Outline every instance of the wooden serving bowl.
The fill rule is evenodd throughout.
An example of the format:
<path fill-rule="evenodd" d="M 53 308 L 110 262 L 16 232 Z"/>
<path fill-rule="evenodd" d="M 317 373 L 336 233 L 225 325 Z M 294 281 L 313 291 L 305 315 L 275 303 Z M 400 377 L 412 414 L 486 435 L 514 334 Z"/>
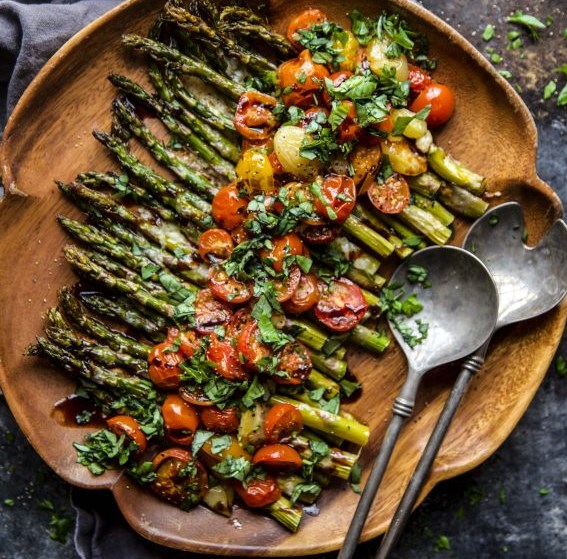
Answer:
<path fill-rule="evenodd" d="M 295 536 L 265 516 L 239 508 L 231 521 L 202 507 L 188 513 L 164 503 L 117 471 L 95 477 L 77 463 L 72 443 L 83 438 L 89 429 L 63 426 L 52 417 L 54 403 L 74 391 L 73 381 L 41 360 L 22 356 L 24 349 L 41 331 L 46 310 L 55 304 L 58 287 L 76 281 L 61 252 L 68 239 L 54 221 L 58 213 L 77 215 L 77 210 L 61 197 L 53 180 L 71 181 L 80 171 L 115 167 L 106 152 L 91 136 L 92 128 L 110 130 L 110 103 L 116 92 L 105 77 L 111 70 L 145 81 L 143 58 L 122 48 L 119 39 L 124 32 L 146 33 L 162 4 L 151 0 L 126 1 L 71 39 L 48 63 L 27 90 L 7 124 L 1 147 L 0 160 L 6 195 L 0 207 L 0 383 L 20 427 L 40 455 L 66 481 L 80 487 L 111 490 L 127 521 L 143 536 L 167 546 L 219 555 L 268 556 L 297 556 L 339 549 L 359 497 L 343 483 L 326 490 L 318 502 L 319 516 L 307 516 Z M 436 134 L 436 141 L 474 170 L 488 176 L 491 192 L 502 192 L 499 201 L 514 199 L 522 203 L 531 240 L 537 240 L 562 213 L 560 199 L 536 176 L 536 127 L 527 109 L 512 88 L 466 40 L 441 20 L 407 0 L 342 2 L 337 0 L 288 2 L 273 0 L 270 4 L 273 23 L 281 32 L 291 18 L 307 7 L 322 8 L 330 18 L 348 25 L 347 12 L 354 8 L 373 16 L 384 8 L 401 12 L 411 25 L 428 36 L 432 55 L 439 60 L 436 79 L 455 88 L 457 109 L 450 123 Z M 565 325 L 567 309 L 566 303 L 541 318 L 507 329 L 496 338 L 483 370 L 474 380 L 443 445 L 422 497 L 438 482 L 469 470 L 490 456 L 508 436 L 528 406 L 550 364 Z M 383 533 L 394 511 L 450 389 L 456 367 L 426 378 L 413 416 L 402 434 L 363 533 L 365 540 Z M 347 408 L 371 428 L 371 441 L 362 453 L 361 464 L 365 475 L 380 445 L 395 396 L 407 371 L 402 353 L 392 346 L 380 358 L 351 349 L 348 364 L 364 385 L 362 395 Z M 459 244 L 468 224 L 459 221 L 453 243 Z"/>

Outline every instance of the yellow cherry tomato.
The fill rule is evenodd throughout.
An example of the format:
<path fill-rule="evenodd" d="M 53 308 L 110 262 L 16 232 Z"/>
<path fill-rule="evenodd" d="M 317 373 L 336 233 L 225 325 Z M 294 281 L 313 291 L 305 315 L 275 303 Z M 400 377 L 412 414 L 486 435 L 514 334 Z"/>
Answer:
<path fill-rule="evenodd" d="M 272 193 L 275 189 L 274 182 L 274 172 L 268 156 L 263 149 L 251 148 L 243 152 L 236 166 L 236 173 L 239 178 L 246 182 L 248 189 L 252 192 Z"/>

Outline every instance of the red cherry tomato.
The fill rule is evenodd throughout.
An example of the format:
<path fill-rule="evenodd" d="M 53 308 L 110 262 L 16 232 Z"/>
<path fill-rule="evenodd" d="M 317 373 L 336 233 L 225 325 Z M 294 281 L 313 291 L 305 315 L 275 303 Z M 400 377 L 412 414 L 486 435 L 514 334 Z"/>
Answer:
<path fill-rule="evenodd" d="M 206 354 L 207 359 L 212 362 L 217 373 L 228 380 L 239 381 L 247 380 L 249 376 L 242 366 L 239 359 L 238 352 L 229 339 L 225 338 L 220 340 L 214 332 L 210 337 L 210 344 Z"/>
<path fill-rule="evenodd" d="M 361 289 L 351 281 L 346 278 L 338 278 L 331 281 L 329 285 L 321 280 L 318 285 L 319 289 L 319 300 L 316 305 L 314 311 L 317 318 L 322 324 L 333 331 L 342 332 L 350 330 L 360 322 L 367 310 L 367 304 Z"/>
<path fill-rule="evenodd" d="M 272 240 L 273 247 L 271 250 L 263 249 L 261 252 L 261 257 L 271 259 L 273 267 L 276 272 L 282 272 L 284 259 L 286 256 L 297 255 L 305 255 L 305 248 L 303 243 L 297 234 L 293 233 L 289 233 L 281 237 L 277 237 Z"/>
<path fill-rule="evenodd" d="M 219 227 L 230 230 L 234 229 L 243 223 L 245 219 L 249 201 L 247 198 L 241 197 L 236 183 L 232 183 L 221 188 L 214 197 L 212 203 L 212 214 L 213 218 Z"/>
<path fill-rule="evenodd" d="M 195 406 L 203 407 L 207 407 L 215 405 L 213 401 L 208 398 L 202 390 L 202 389 L 197 386 L 182 386 L 179 390 L 179 395 L 187 402 Z"/>
<path fill-rule="evenodd" d="M 236 311 L 228 323 L 226 327 L 226 337 L 230 339 L 238 338 L 243 330 L 250 322 L 255 322 L 250 313 L 250 310 L 246 308 L 243 308 Z"/>
<path fill-rule="evenodd" d="M 161 409 L 165 427 L 165 434 L 168 439 L 176 444 L 187 446 L 191 444 L 193 440 L 194 434 L 200 424 L 199 417 L 194 407 L 177 394 L 169 394 L 163 403 Z"/>
<path fill-rule="evenodd" d="M 234 432 L 238 430 L 240 419 L 239 421 L 238 408 L 235 406 L 230 406 L 223 409 L 222 410 L 215 406 L 203 408 L 200 413 L 201 421 L 206 429 L 213 432 L 225 434 Z"/>
<path fill-rule="evenodd" d="M 294 18 L 289 24 L 287 30 L 286 35 L 288 39 L 294 46 L 297 50 L 301 50 L 303 47 L 297 40 L 299 30 L 307 29 L 312 25 L 321 23 L 327 20 L 326 14 L 320 10 L 316 9 L 307 9 Z"/>
<path fill-rule="evenodd" d="M 293 448 L 285 444 L 273 444 L 261 447 L 254 455 L 252 459 L 252 464 L 264 466 L 265 468 L 279 473 L 294 471 L 302 467 L 302 459 L 298 452 Z"/>
<path fill-rule="evenodd" d="M 234 244 L 231 236 L 225 229 L 210 229 L 205 231 L 200 235 L 198 245 L 198 251 L 201 258 L 206 262 L 211 261 L 215 262 L 228 258 L 234 249 Z"/>
<path fill-rule="evenodd" d="M 295 406 L 285 403 L 278 403 L 271 407 L 268 411 L 264 420 L 264 430 L 266 442 L 271 443 L 275 443 L 287 439 L 293 435 L 302 431 L 304 426 L 302 416 L 299 410 Z"/>
<path fill-rule="evenodd" d="M 344 100 L 340 102 L 340 107 L 348 111 L 346 117 L 337 128 L 337 137 L 339 141 L 343 143 L 355 141 L 359 139 L 363 131 L 363 127 L 359 124 L 355 106 L 353 102 L 349 100 Z"/>
<path fill-rule="evenodd" d="M 329 78 L 333 83 L 334 87 L 338 87 L 342 83 L 349 78 L 353 76 L 352 72 L 344 70 L 333 73 Z M 328 107 L 331 107 L 332 100 L 331 96 L 325 87 L 323 94 L 323 99 L 325 103 Z"/>
<path fill-rule="evenodd" d="M 147 439 L 145 434 L 141 430 L 138 422 L 133 417 L 126 415 L 118 415 L 106 420 L 107 428 L 112 432 L 119 437 L 123 435 L 137 446 L 136 456 L 144 453 L 147 447 Z"/>
<path fill-rule="evenodd" d="M 273 152 L 269 153 L 268 158 L 272 167 L 274 175 L 278 176 L 281 175 L 285 174 L 285 171 L 280 161 L 279 160 L 275 151 L 271 151 Z"/>
<path fill-rule="evenodd" d="M 198 343 L 195 333 L 191 331 L 182 332 L 176 328 L 169 328 L 167 334 L 167 342 L 172 345 L 175 344 L 179 344 L 179 350 L 184 357 L 191 358 L 194 354 L 199 344 Z"/>
<path fill-rule="evenodd" d="M 410 90 L 415 93 L 419 93 L 432 82 L 432 78 L 426 71 L 416 65 L 408 64 L 408 77 L 410 84 Z"/>
<path fill-rule="evenodd" d="M 254 371 L 258 371 L 260 361 L 271 356 L 271 349 L 260 340 L 260 332 L 256 320 L 250 320 L 243 328 L 238 338 L 237 346 L 237 350 L 241 353 L 244 358 L 244 368 Z"/>
<path fill-rule="evenodd" d="M 385 180 L 383 184 L 372 182 L 367 192 L 370 201 L 375 208 L 384 213 L 389 214 L 396 214 L 401 212 L 410 203 L 410 190 L 407 180 L 400 174 L 395 173 Z"/>
<path fill-rule="evenodd" d="M 281 496 L 281 491 L 275 478 L 270 475 L 266 475 L 265 479 L 255 478 L 247 481 L 245 485 L 240 482 L 235 482 L 234 489 L 247 506 L 254 508 L 264 507 L 278 500 Z"/>
<path fill-rule="evenodd" d="M 214 296 L 229 303 L 238 304 L 244 303 L 252 297 L 253 293 L 251 286 L 228 275 L 223 266 L 217 266 L 210 271 L 208 286 Z"/>
<path fill-rule="evenodd" d="M 300 314 L 309 310 L 317 303 L 318 299 L 317 277 L 314 274 L 311 273 L 307 274 L 302 274 L 297 288 L 290 299 L 284 303 L 283 307 L 286 313 L 296 314 Z"/>
<path fill-rule="evenodd" d="M 235 245 L 239 245 L 249 239 L 249 232 L 242 224 L 231 231 L 231 237 Z"/>
<path fill-rule="evenodd" d="M 194 303 L 195 317 L 195 328 L 198 333 L 205 334 L 212 332 L 216 327 L 225 325 L 231 318 L 233 313 L 229 306 L 215 297 L 210 289 L 201 289 L 198 293 Z"/>
<path fill-rule="evenodd" d="M 278 361 L 277 372 L 270 377 L 278 384 L 283 385 L 290 385 L 292 386 L 301 384 L 305 382 L 311 372 L 312 367 L 310 355 L 304 346 L 299 342 L 295 341 L 287 344 L 281 349 L 276 352 L 276 357 Z"/>
<path fill-rule="evenodd" d="M 317 245 L 328 244 L 339 236 L 341 231 L 340 225 L 332 225 L 328 224 L 309 226 L 302 229 L 301 236 L 307 243 Z"/>
<path fill-rule="evenodd" d="M 356 188 L 353 179 L 344 175 L 331 174 L 326 176 L 323 183 L 320 188 L 320 195 L 314 195 L 315 209 L 318 214 L 336 223 L 342 223 L 347 219 L 355 205 L 356 201 Z"/>
<path fill-rule="evenodd" d="M 410 110 L 417 113 L 428 105 L 430 105 L 431 109 L 426 119 L 427 124 L 432 127 L 437 127 L 447 122 L 451 117 L 454 111 L 455 101 L 453 90 L 448 86 L 434 82 L 424 87 L 424 88 L 410 106 Z"/>
<path fill-rule="evenodd" d="M 283 303 L 289 300 L 297 290 L 301 277 L 301 271 L 297 265 L 292 265 L 287 276 L 282 279 L 278 279 L 274 280 L 276 295 L 278 302 Z"/>
<path fill-rule="evenodd" d="M 148 357 L 150 380 L 158 387 L 166 390 L 179 388 L 181 371 L 179 365 L 183 359 L 180 353 L 172 349 L 172 343 L 166 341 L 153 347 Z"/>
<path fill-rule="evenodd" d="M 238 102 L 234 118 L 234 124 L 237 131 L 244 137 L 251 140 L 264 140 L 269 138 L 277 124 L 277 121 L 272 112 L 277 103 L 277 99 L 269 95 L 255 91 L 247 91 L 241 95 Z"/>

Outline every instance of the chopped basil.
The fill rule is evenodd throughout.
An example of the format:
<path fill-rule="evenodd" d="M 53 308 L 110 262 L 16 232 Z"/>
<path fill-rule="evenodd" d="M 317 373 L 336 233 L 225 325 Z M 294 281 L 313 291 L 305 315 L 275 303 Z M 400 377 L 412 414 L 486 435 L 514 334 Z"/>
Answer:
<path fill-rule="evenodd" d="M 495 27 L 491 24 L 487 24 L 484 31 L 482 35 L 482 39 L 487 42 L 491 40 L 494 36 L 495 32 Z"/>
<path fill-rule="evenodd" d="M 565 85 L 564 85 L 560 92 L 559 92 L 557 100 L 557 105 L 559 106 L 563 106 L 567 105 L 567 84 Z"/>
<path fill-rule="evenodd" d="M 206 430 L 199 429 L 195 432 L 192 444 L 192 455 L 197 456 L 199 452 L 205 443 L 215 435 L 214 433 Z"/>
<path fill-rule="evenodd" d="M 567 376 L 567 363 L 565 359 L 562 355 L 561 355 L 557 357 L 555 365 L 556 365 L 556 370 L 558 375 L 563 376 L 561 377 Z"/>
<path fill-rule="evenodd" d="M 540 37 L 538 32 L 546 28 L 546 25 L 534 16 L 528 14 L 524 14 L 521 10 L 516 10 L 513 15 L 508 17 L 506 20 L 508 23 L 512 23 L 523 27 L 527 30 L 529 35 L 533 40 L 537 40 Z"/>
<path fill-rule="evenodd" d="M 546 85 L 544 88 L 543 93 L 543 99 L 546 100 L 550 99 L 555 92 L 557 88 L 557 84 L 556 84 L 555 80 L 550 80 Z"/>
<path fill-rule="evenodd" d="M 315 497 L 319 495 L 321 491 L 321 487 L 318 483 L 314 482 L 304 482 L 296 485 L 293 490 L 290 499 L 292 505 L 296 503 L 303 495 Z"/>
<path fill-rule="evenodd" d="M 242 481 L 244 481 L 253 468 L 251 464 L 245 457 L 234 458 L 231 456 L 227 456 L 224 460 L 212 466 L 212 470 L 218 474 L 223 478 L 228 479 L 236 479 Z"/>

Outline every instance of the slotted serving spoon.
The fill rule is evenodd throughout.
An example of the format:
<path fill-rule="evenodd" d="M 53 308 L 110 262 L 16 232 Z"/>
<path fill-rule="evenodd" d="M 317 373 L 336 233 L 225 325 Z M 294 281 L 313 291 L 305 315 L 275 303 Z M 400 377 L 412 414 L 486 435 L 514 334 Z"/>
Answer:
<path fill-rule="evenodd" d="M 413 290 L 424 307 L 417 317 L 424 324 L 429 324 L 426 338 L 413 349 L 391 319 L 390 324 L 394 336 L 405 353 L 408 364 L 407 378 L 393 405 L 393 415 L 363 492 L 337 559 L 348 559 L 352 557 L 369 511 L 389 461 L 404 422 L 412 413 L 419 384 L 425 373 L 434 368 L 465 357 L 483 345 L 495 327 L 498 311 L 498 295 L 493 279 L 485 266 L 476 256 L 458 247 L 446 246 L 427 248 L 417 252 L 394 272 L 389 284 L 392 288 L 408 283 L 406 279 L 410 267 L 417 266 L 426 268 L 431 288 L 415 283 Z"/>
<path fill-rule="evenodd" d="M 515 202 L 508 202 L 489 211 L 471 227 L 463 243 L 464 248 L 476 254 L 491 272 L 498 289 L 499 303 L 498 319 L 494 331 L 506 325 L 536 317 L 552 309 L 561 301 L 567 292 L 567 224 L 561 220 L 556 221 L 545 237 L 536 247 L 530 248 L 523 244 L 524 220 L 521 206 Z M 462 364 L 462 369 L 446 402 L 444 408 L 423 452 L 377 554 L 375 559 L 385 559 L 396 544 L 416 502 L 455 413 L 472 377 L 483 364 L 492 333 L 482 346 Z"/>

